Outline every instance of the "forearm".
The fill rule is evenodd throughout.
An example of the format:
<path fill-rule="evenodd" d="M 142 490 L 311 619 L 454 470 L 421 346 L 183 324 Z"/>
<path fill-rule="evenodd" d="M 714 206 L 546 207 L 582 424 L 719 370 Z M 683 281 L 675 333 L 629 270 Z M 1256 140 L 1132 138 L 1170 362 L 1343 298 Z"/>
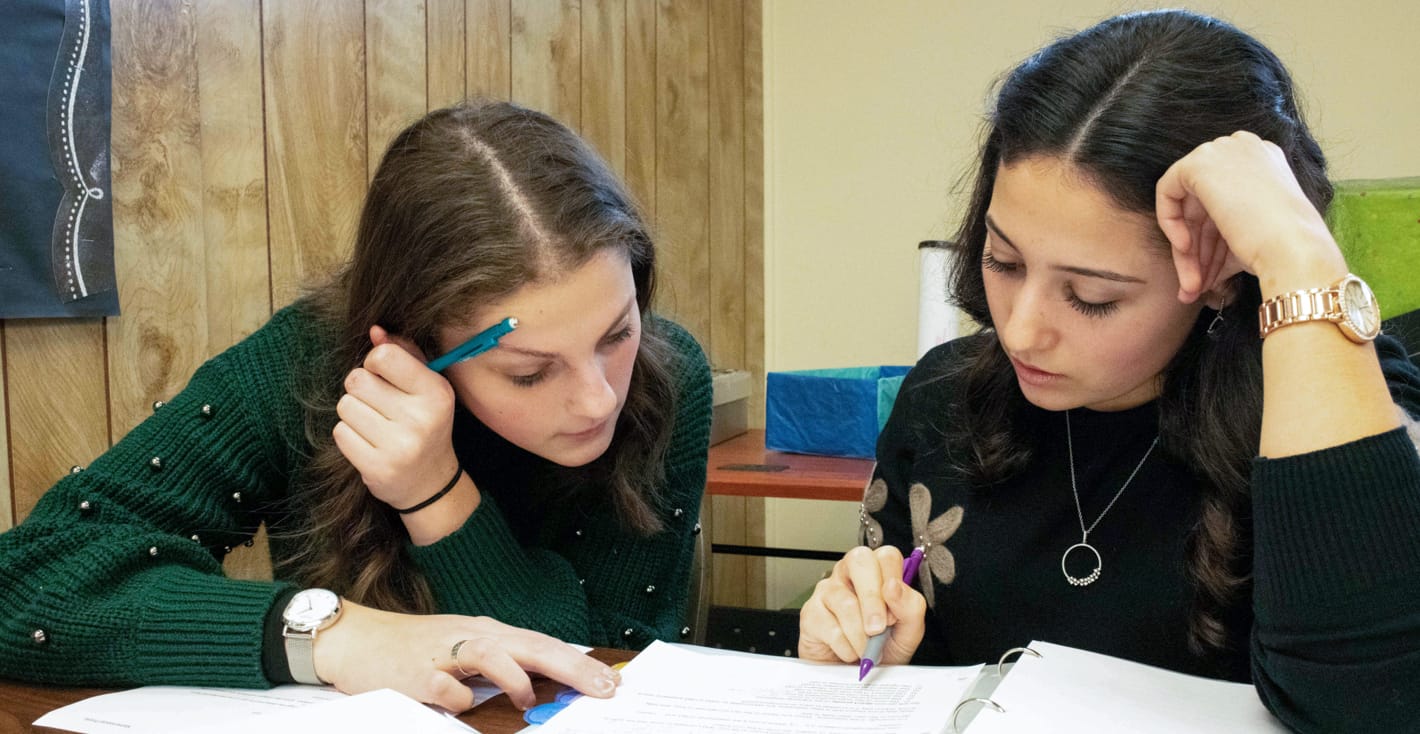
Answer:
<path fill-rule="evenodd" d="M 1264 402 L 1259 454 L 1270 459 L 1312 452 L 1381 433 L 1400 425 L 1400 416 L 1390 395 L 1372 343 L 1354 344 L 1331 322 L 1313 321 L 1289 325 L 1272 332 L 1263 342 Z M 1346 264 L 1333 244 L 1306 249 L 1312 254 L 1301 255 L 1259 276 L 1263 300 L 1292 291 L 1331 285 L 1347 274 Z"/>

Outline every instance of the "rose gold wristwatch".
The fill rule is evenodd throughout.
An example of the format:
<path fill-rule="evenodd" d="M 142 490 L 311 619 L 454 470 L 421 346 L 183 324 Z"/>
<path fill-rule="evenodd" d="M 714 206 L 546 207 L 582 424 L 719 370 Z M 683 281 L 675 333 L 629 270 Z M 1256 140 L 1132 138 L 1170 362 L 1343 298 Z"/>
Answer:
<path fill-rule="evenodd" d="M 1333 322 L 1347 338 L 1356 343 L 1363 343 L 1373 340 L 1380 332 L 1380 309 L 1374 294 L 1365 282 L 1353 274 L 1348 274 L 1330 287 L 1293 291 L 1265 300 L 1259 308 L 1260 337 L 1265 338 L 1275 330 L 1289 325 L 1311 321 L 1323 320 Z"/>

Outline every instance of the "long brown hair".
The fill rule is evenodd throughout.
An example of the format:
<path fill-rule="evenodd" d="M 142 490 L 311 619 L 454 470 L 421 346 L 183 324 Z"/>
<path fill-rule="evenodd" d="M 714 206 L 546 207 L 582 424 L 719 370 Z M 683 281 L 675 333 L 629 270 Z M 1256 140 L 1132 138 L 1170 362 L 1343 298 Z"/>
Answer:
<path fill-rule="evenodd" d="M 336 277 L 306 297 L 318 317 L 337 336 L 327 359 L 304 388 L 306 431 L 313 455 L 295 496 L 304 516 L 289 564 L 302 583 L 329 588 L 353 600 L 385 609 L 415 612 L 433 611 L 431 589 L 403 551 L 407 535 L 395 512 L 370 494 L 331 438 L 344 377 L 372 347 L 367 331 L 373 323 L 413 340 L 428 355 L 436 352 L 436 335 L 442 326 L 465 321 L 482 305 L 574 269 L 604 250 L 623 253 L 631 267 L 644 326 L 626 401 L 607 453 L 579 471 L 587 483 L 600 488 L 626 527 L 649 535 L 662 527 L 655 509 L 675 401 L 667 361 L 674 356 L 649 314 L 655 283 L 655 247 L 633 200 L 598 155 L 574 133 L 547 115 L 506 103 L 474 102 L 429 113 L 397 136 L 386 150 L 365 199 L 350 261 Z"/>
<path fill-rule="evenodd" d="M 954 368 L 965 386 L 962 415 L 952 434 L 964 447 L 962 472 L 983 487 L 1020 472 L 1034 454 L 1033 436 L 1017 420 L 1024 398 L 992 328 L 981 269 L 986 237 L 985 219 L 998 167 L 1035 155 L 1056 157 L 1076 167 L 1127 211 L 1155 214 L 1155 185 L 1171 164 L 1202 143 L 1245 129 L 1280 146 L 1311 204 L 1324 213 L 1333 195 L 1324 157 L 1301 115 L 1290 75 L 1277 57 L 1255 39 L 1225 22 L 1184 11 L 1149 11 L 1115 17 L 1047 46 L 1006 75 L 990 115 L 969 209 L 955 239 L 960 245 L 948 287 L 954 302 L 987 330 L 979 348 Z M 1196 588 L 1189 640 L 1199 655 L 1240 644 L 1248 630 L 1227 628 L 1230 609 L 1247 597 L 1251 570 L 1250 461 L 1259 449 L 1262 405 L 1261 347 L 1254 316 L 1261 299 L 1257 278 L 1243 272 L 1234 278 L 1224 320 L 1208 333 L 1215 311 L 1204 308 L 1190 336 L 1165 370 L 1159 403 L 1161 448 L 1173 459 L 1194 469 L 1202 488 L 1201 515 L 1190 537 L 1188 569 Z"/>

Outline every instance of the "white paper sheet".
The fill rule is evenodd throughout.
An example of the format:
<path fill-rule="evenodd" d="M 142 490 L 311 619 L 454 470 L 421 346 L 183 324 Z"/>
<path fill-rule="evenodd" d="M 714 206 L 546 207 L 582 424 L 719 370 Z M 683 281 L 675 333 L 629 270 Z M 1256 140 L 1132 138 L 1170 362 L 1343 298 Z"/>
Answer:
<path fill-rule="evenodd" d="M 1287 730 L 1263 707 L 1252 685 L 1191 676 L 1109 656 L 1042 642 L 1032 642 L 1030 647 L 1041 654 L 1040 659 L 1023 654 L 989 697 L 1005 710 L 1004 714 L 983 707 L 967 727 L 968 734 L 993 734 L 1048 731 L 1059 734 L 1110 732 L 1149 732 L 1153 734 L 1184 734 L 1224 732 L 1283 732 Z"/>
<path fill-rule="evenodd" d="M 261 718 L 258 723 L 250 720 L 222 722 L 203 727 L 187 727 L 160 734 L 251 734 L 254 730 L 267 734 L 310 734 L 314 732 L 339 732 L 343 734 L 391 734 L 397 732 L 415 732 L 433 734 L 478 734 L 476 730 L 445 713 L 440 713 L 406 696 L 388 689 L 383 689 L 351 696 L 343 697 Z"/>
<path fill-rule="evenodd" d="M 282 716 L 311 707 L 358 698 L 346 696 L 332 688 L 297 685 L 285 685 L 266 690 L 150 686 L 92 697 L 50 712 L 34 722 L 35 726 L 44 726 L 83 734 L 193 732 L 209 725 L 234 725 L 233 731 L 246 726 L 244 734 L 254 731 L 256 717 L 261 717 L 260 726 L 265 734 L 273 734 L 269 722 L 280 721 Z M 476 701 L 481 703 L 502 692 L 481 677 L 468 681 L 474 688 Z M 399 697 L 422 709 L 429 710 L 411 699 Z M 357 706 L 363 711 L 368 702 L 362 701 Z"/>
<path fill-rule="evenodd" d="M 869 731 L 882 734 L 929 734 L 942 731 L 953 707 L 978 674 L 981 666 L 954 668 L 915 666 L 884 666 L 874 670 L 867 681 L 859 683 L 857 665 L 822 665 L 787 658 L 720 651 L 656 642 L 639 654 L 622 671 L 622 683 L 613 699 L 579 698 L 537 730 L 541 734 L 651 734 L 750 731 L 763 733 L 810 734 Z"/>

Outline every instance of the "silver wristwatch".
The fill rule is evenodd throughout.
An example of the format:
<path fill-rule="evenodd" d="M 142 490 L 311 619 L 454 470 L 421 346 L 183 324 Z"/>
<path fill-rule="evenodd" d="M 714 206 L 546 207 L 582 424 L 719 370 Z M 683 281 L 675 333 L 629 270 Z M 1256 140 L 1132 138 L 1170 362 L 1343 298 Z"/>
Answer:
<path fill-rule="evenodd" d="M 299 683 L 311 685 L 327 685 L 316 673 L 314 661 L 314 641 L 318 632 L 334 624 L 341 612 L 341 602 L 339 596 L 328 590 L 316 588 L 299 591 L 290 601 L 282 614 L 285 650 L 291 677 Z"/>

